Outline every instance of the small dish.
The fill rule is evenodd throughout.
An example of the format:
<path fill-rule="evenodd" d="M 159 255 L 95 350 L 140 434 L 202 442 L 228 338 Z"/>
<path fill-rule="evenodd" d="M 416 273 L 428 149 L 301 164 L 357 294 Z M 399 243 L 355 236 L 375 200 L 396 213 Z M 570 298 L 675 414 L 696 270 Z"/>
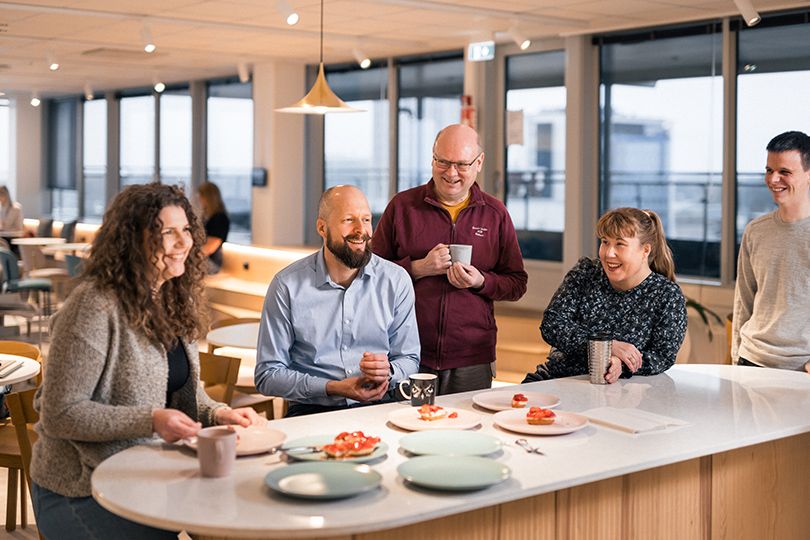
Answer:
<path fill-rule="evenodd" d="M 413 431 L 449 429 L 460 430 L 464 430 L 472 428 L 480 424 L 481 420 L 481 416 L 476 413 L 459 409 L 445 408 L 447 416 L 441 419 L 429 421 L 421 419 L 418 411 L 419 407 L 413 407 L 407 406 L 393 411 L 389 414 L 388 419 L 392 424 L 406 430 Z M 456 417 L 450 418 L 455 413 Z"/>
<path fill-rule="evenodd" d="M 527 423 L 526 418 L 527 410 L 521 409 L 502 410 L 493 416 L 493 423 L 502 428 L 514 432 L 532 435 L 558 435 L 567 434 L 581 429 L 588 425 L 589 421 L 585 416 L 579 414 L 561 411 L 555 411 L 555 423 L 547 425 L 531 425 Z"/>
<path fill-rule="evenodd" d="M 489 410 L 496 411 L 509 410 L 513 409 L 511 404 L 513 396 L 517 393 L 521 393 L 529 399 L 525 408 L 514 408 L 519 410 L 527 409 L 533 406 L 549 409 L 558 406 L 560 402 L 560 398 L 555 395 L 536 392 L 491 391 L 475 394 L 472 399 L 474 403 L 479 406 Z"/>
<path fill-rule="evenodd" d="M 443 430 L 433 430 L 411 433 L 401 438 L 399 442 L 401 448 L 412 454 L 423 455 L 466 456 L 482 456 L 498 452 L 502 447 L 502 442 L 497 438 L 486 434 L 473 431 Z"/>
<path fill-rule="evenodd" d="M 246 428 L 241 426 L 232 426 L 236 432 L 238 437 L 236 450 L 237 456 L 245 456 L 259 454 L 269 452 L 277 448 L 282 445 L 286 438 L 286 434 L 278 430 L 262 426 L 251 426 Z M 196 451 L 197 447 L 197 441 L 196 436 L 183 440 L 183 444 Z"/>
<path fill-rule="evenodd" d="M 288 457 L 296 460 L 305 461 L 353 462 L 354 463 L 361 463 L 371 461 L 386 455 L 389 447 L 385 442 L 380 441 L 377 445 L 372 453 L 367 455 L 336 459 L 328 457 L 324 452 L 313 452 L 309 451 L 303 452 L 287 452 Z M 281 447 L 283 451 L 288 448 L 305 447 L 312 446 L 321 447 L 334 441 L 335 435 L 315 435 L 301 438 L 289 441 Z"/>
<path fill-rule="evenodd" d="M 265 476 L 265 483 L 269 488 L 284 495 L 298 498 L 322 500 L 337 499 L 351 497 L 375 489 L 381 484 L 382 476 L 367 465 L 344 463 L 308 462 L 297 463 L 272 471 Z"/>
<path fill-rule="evenodd" d="M 402 463 L 397 469 L 398 473 L 409 483 L 427 488 L 446 491 L 469 491 L 483 489 L 499 483 L 511 477 L 511 471 L 509 467 L 492 459 L 470 456 L 419 456 Z"/>

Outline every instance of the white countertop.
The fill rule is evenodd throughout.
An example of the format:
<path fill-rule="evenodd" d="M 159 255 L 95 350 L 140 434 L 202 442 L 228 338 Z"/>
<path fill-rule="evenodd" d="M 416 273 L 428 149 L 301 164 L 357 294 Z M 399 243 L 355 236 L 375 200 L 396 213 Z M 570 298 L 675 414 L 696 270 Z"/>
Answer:
<path fill-rule="evenodd" d="M 512 468 L 512 479 L 479 492 L 461 493 L 435 492 L 406 486 L 395 469 L 408 458 L 399 448 L 398 440 L 407 433 L 385 422 L 389 413 L 407 404 L 390 404 L 270 422 L 270 426 L 285 431 L 290 439 L 311 435 L 357 430 L 381 437 L 390 447 L 387 458 L 369 464 L 383 476 L 382 488 L 353 498 L 330 502 L 311 502 L 285 498 L 269 491 L 263 484 L 267 472 L 286 466 L 270 455 L 239 459 L 233 476 L 222 479 L 201 479 L 194 454 L 168 445 L 134 447 L 110 458 L 97 468 L 92 479 L 95 498 L 106 508 L 135 521 L 202 534 L 249 537 L 314 537 L 366 532 L 390 528 L 467 511 L 810 431 L 810 374 L 749 367 L 710 365 L 679 365 L 659 376 L 631 378 L 610 386 L 590 385 L 584 376 L 511 387 L 506 391 L 537 391 L 560 396 L 559 410 L 578 412 L 604 406 L 635 408 L 688 421 L 690 425 L 670 430 L 634 435 L 593 424 L 573 434 L 551 437 L 524 436 L 546 453 L 546 457 L 529 454 L 512 444 L 520 436 L 493 426 L 491 413 L 472 405 L 472 393 L 441 396 L 436 403 L 481 413 L 481 431 L 494 435 L 510 445 L 492 457 Z"/>

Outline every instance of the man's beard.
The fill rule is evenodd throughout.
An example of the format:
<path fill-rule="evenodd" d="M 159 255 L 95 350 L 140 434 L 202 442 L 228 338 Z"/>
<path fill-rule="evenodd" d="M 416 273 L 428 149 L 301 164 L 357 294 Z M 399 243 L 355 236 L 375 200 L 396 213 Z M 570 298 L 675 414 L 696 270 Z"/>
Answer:
<path fill-rule="evenodd" d="M 349 268 L 355 269 L 363 267 L 370 261 L 372 253 L 371 248 L 371 237 L 366 234 L 343 237 L 342 242 L 338 241 L 333 241 L 331 232 L 327 229 L 326 242 L 326 246 L 332 254 L 336 256 L 343 264 Z M 361 252 L 356 252 L 349 243 L 349 240 L 366 240 L 365 249 Z"/>

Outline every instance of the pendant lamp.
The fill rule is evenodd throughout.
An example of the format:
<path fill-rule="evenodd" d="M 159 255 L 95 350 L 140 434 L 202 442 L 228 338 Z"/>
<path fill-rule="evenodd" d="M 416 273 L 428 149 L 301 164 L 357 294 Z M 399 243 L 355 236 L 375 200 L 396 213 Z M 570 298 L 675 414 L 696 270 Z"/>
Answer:
<path fill-rule="evenodd" d="M 323 59 L 323 22 L 324 0 L 321 0 L 320 23 L 320 54 L 318 75 L 310 91 L 300 100 L 291 106 L 277 109 L 276 112 L 304 114 L 320 114 L 342 112 L 365 112 L 361 109 L 353 108 L 340 99 L 329 87 L 325 77 Z"/>

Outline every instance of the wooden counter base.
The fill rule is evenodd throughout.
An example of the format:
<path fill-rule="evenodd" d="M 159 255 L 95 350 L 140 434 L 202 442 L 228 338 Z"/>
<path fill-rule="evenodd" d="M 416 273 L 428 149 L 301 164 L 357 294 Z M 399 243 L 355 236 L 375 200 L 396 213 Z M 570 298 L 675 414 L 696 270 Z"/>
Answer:
<path fill-rule="evenodd" d="M 765 539 L 796 540 L 810 538 L 810 520 L 808 514 L 807 491 L 810 486 L 810 468 L 808 464 L 810 433 L 799 435 L 579 486 L 456 515 L 398 528 L 370 533 L 332 537 L 327 540 L 411 540 L 415 538 L 464 540 L 645 539 Z M 199 540 L 223 540 L 224 537 L 195 536 Z"/>

